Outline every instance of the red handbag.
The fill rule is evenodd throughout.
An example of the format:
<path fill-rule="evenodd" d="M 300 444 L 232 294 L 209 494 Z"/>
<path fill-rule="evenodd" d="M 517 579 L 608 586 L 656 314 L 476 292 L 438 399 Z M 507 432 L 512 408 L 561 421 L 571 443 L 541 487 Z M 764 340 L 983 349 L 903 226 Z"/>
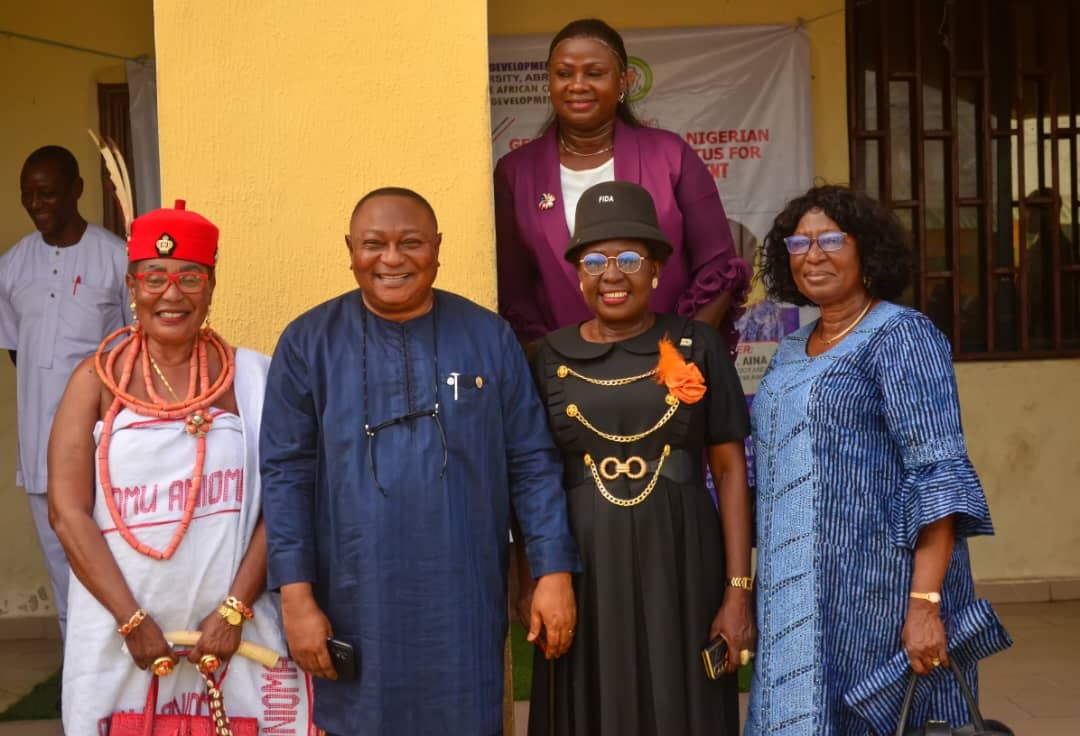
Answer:
<path fill-rule="evenodd" d="M 108 736 L 258 736 L 258 720 L 250 717 L 230 718 L 225 714 L 220 682 L 224 679 L 224 672 L 217 683 L 208 675 L 199 671 L 206 683 L 211 706 L 212 715 L 160 714 L 156 712 L 160 677 L 152 676 L 143 713 L 114 713 L 110 720 Z"/>

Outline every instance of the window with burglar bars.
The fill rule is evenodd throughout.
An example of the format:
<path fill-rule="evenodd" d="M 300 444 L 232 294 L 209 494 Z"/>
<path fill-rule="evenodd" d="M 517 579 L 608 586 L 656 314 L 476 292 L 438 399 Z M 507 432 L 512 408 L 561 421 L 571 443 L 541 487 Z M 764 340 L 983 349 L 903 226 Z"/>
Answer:
<path fill-rule="evenodd" d="M 1077 197 L 1080 171 L 1080 0 L 847 0 L 847 36 L 851 182 L 889 205 L 912 234 L 918 268 L 912 285 L 901 300 L 925 312 L 951 340 L 955 356 L 960 359 L 1080 356 L 1080 228 Z"/>

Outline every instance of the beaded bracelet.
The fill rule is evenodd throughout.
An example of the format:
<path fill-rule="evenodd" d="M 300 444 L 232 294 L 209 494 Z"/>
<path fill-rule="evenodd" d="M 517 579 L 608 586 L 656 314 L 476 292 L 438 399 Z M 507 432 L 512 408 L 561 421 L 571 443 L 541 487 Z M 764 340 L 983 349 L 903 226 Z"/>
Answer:
<path fill-rule="evenodd" d="M 147 616 L 146 610 L 139 608 L 134 612 L 126 623 L 118 627 L 117 631 L 125 638 L 136 628 L 142 623 Z"/>
<path fill-rule="evenodd" d="M 253 619 L 254 615 L 254 611 L 234 596 L 229 596 L 224 600 L 223 605 L 238 612 L 247 620 Z"/>

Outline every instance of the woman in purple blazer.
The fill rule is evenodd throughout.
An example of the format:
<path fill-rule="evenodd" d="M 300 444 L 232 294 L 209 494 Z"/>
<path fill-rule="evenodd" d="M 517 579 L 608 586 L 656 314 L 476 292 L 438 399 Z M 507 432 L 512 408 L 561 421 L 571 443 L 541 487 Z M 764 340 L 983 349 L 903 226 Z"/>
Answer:
<path fill-rule="evenodd" d="M 720 329 L 732 351 L 738 338 L 733 326 L 748 287 L 750 268 L 738 257 L 715 182 L 697 155 L 679 136 L 668 131 L 645 127 L 634 117 L 627 101 L 627 56 L 621 35 L 601 20 L 590 19 L 571 22 L 553 38 L 548 59 L 549 91 L 555 117 L 541 137 L 503 157 L 495 168 L 495 190 L 499 310 L 526 344 L 557 328 L 592 317 L 579 290 L 576 269 L 562 258 L 579 197 L 586 188 L 603 181 L 617 180 L 638 183 L 652 194 L 661 227 L 674 249 L 652 298 L 651 307 L 654 312 L 692 316 Z"/>

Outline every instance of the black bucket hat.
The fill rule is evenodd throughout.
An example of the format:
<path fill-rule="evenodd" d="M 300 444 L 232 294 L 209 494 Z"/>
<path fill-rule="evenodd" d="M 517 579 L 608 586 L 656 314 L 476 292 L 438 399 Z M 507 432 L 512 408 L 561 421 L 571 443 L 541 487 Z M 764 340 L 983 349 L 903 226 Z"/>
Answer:
<path fill-rule="evenodd" d="M 619 239 L 641 240 L 645 242 L 654 258 L 663 262 L 672 253 L 673 247 L 659 227 L 654 203 L 648 191 L 634 183 L 622 181 L 610 181 L 594 185 L 583 192 L 576 208 L 574 233 L 564 252 L 564 258 L 572 264 L 577 265 L 577 256 L 582 248 L 593 243 Z"/>

